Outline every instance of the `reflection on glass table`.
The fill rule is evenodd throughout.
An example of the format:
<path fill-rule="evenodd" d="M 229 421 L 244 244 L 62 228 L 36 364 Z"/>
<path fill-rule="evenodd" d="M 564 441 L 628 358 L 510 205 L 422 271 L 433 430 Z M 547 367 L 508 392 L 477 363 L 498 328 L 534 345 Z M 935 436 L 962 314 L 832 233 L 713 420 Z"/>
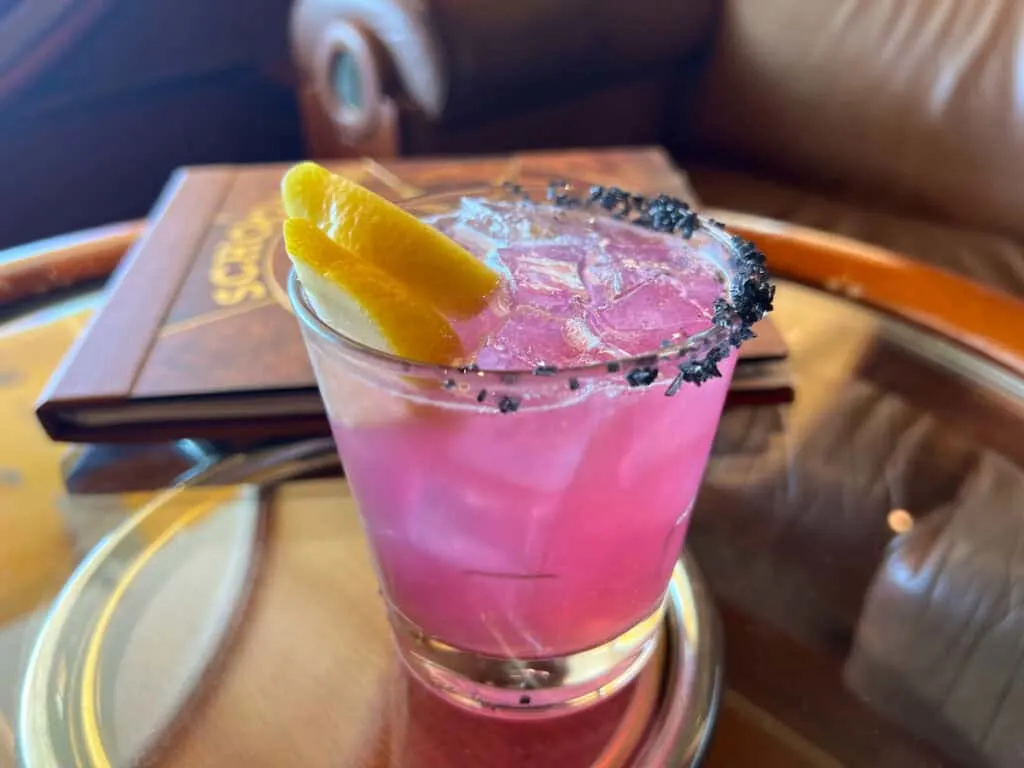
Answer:
<path fill-rule="evenodd" d="M 790 407 L 735 409 L 724 418 L 689 540 L 725 612 L 730 684 L 780 714 L 812 743 L 824 745 L 842 764 L 931 765 L 937 750 L 968 765 L 1012 765 L 1024 755 L 1024 671 L 1024 619 L 1017 615 L 1016 596 L 1024 587 L 1023 551 L 1018 545 L 1024 533 L 1024 382 L 951 342 L 807 288 L 785 286 L 776 317 L 794 351 L 797 399 Z M 919 758 L 910 743 L 887 738 L 894 726 L 932 744 Z"/>
<path fill-rule="evenodd" d="M 1020 541 L 1024 539 L 1024 380 L 956 343 L 866 309 L 856 300 L 785 282 L 779 290 L 776 320 L 790 346 L 797 399 L 790 405 L 734 408 L 725 414 L 688 543 L 706 576 L 724 620 L 727 689 L 706 765 L 863 765 L 867 766 L 1018 765 L 1024 749 L 1024 647 L 1020 602 L 1024 581 Z M 31 402 L 85 318 L 73 311 L 0 328 L 0 508 L 4 532 L 0 546 L 0 760 L 13 761 L 13 727 L 20 677 L 46 607 L 90 546 L 129 513 L 153 499 L 150 492 L 68 496 L 61 490 L 64 473 L 75 462 L 64 447 L 48 443 L 30 416 Z M 377 709 L 357 720 L 332 707 L 348 698 L 323 684 L 319 708 L 306 708 L 286 686 L 248 687 L 231 677 L 233 665 L 263 664 L 286 680 L 298 669 L 320 669 L 322 681 L 333 680 L 332 654 L 303 655 L 304 638 L 319 636 L 329 646 L 371 626 L 375 618 L 356 614 L 350 623 L 295 631 L 294 618 L 322 615 L 316 574 L 301 557 L 290 562 L 294 575 L 260 645 L 230 645 L 219 661 L 209 652 L 202 663 L 175 667 L 216 692 L 234 685 L 241 694 L 221 699 L 151 699 L 149 712 L 129 701 L 102 705 L 139 710 L 156 733 L 171 712 L 185 706 L 187 726 L 167 733 L 165 763 L 210 764 L 214 755 L 247 754 L 258 764 L 260 736 L 305 745 L 316 756 L 355 748 L 352 765 L 373 765 L 375 744 L 402 744 L 412 726 L 429 729 L 431 722 L 397 720 Z M 203 575 L 202 584 L 222 583 L 220 591 L 181 581 L 178 602 L 168 597 L 139 606 L 138 615 L 169 616 L 175 605 L 222 614 L 216 606 L 238 600 L 258 611 L 261 573 L 281 551 L 256 546 L 256 560 L 221 558 L 219 576 Z M 233 537 L 237 554 L 252 548 L 261 513 L 249 511 L 217 535 Z M 371 686 L 383 669 L 373 660 L 360 671 L 361 685 Z M 308 557 L 318 553 L 318 528 L 301 533 Z M 11 369 L 17 350 L 31 350 L 31 369 Z M 187 632 L 211 640 L 230 626 Z M 124 735 L 124 754 L 135 754 L 131 736 Z M 244 729 L 243 722 L 263 723 L 265 729 Z M 329 745 L 312 735 L 333 732 Z M 170 670 L 175 658 L 154 659 Z"/>

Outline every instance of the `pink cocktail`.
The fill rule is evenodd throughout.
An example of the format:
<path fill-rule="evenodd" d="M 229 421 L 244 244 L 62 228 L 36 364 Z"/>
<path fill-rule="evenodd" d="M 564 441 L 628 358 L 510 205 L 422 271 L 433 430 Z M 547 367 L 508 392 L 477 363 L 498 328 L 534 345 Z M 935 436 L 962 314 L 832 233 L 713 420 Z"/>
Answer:
<path fill-rule="evenodd" d="M 292 294 L 350 485 L 358 502 L 403 659 L 428 685 L 464 705 L 511 713 L 560 711 L 595 701 L 630 681 L 652 651 L 670 577 L 680 552 L 734 367 L 737 347 L 770 304 L 771 291 L 759 252 L 669 200 L 648 201 L 602 189 L 583 199 L 557 188 L 553 204 L 517 189 L 488 189 L 476 193 L 419 198 L 406 206 L 503 274 L 502 287 L 486 312 L 456 326 L 469 355 L 450 369 L 398 359 L 341 336 L 318 320 L 293 276 Z"/>

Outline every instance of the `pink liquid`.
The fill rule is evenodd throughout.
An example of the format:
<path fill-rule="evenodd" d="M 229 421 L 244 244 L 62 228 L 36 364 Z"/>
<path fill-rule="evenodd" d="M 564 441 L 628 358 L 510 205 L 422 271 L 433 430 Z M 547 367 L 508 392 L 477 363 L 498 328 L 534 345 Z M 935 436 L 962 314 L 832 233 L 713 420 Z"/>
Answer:
<path fill-rule="evenodd" d="M 734 355 L 719 364 L 724 375 L 699 387 L 687 384 L 672 398 L 665 397 L 668 377 L 649 386 L 630 387 L 623 372 L 608 373 L 537 408 L 526 399 L 516 413 L 500 413 L 492 401 L 446 408 L 442 399 L 398 412 L 378 385 L 352 379 L 337 398 L 324 388 L 338 446 L 375 552 L 384 592 L 391 605 L 427 634 L 464 650 L 505 657 L 541 658 L 578 652 L 611 640 L 658 610 L 683 542 L 735 362 Z M 461 210 L 432 222 L 503 273 L 506 286 L 490 311 L 458 327 L 474 362 L 484 369 L 529 370 L 542 363 L 564 368 L 651 352 L 709 327 L 713 301 L 723 293 L 723 276 L 708 258 L 720 246 L 650 233 L 628 224 L 547 208 L 465 201 Z M 313 354 L 321 383 L 348 375 L 334 362 Z"/>

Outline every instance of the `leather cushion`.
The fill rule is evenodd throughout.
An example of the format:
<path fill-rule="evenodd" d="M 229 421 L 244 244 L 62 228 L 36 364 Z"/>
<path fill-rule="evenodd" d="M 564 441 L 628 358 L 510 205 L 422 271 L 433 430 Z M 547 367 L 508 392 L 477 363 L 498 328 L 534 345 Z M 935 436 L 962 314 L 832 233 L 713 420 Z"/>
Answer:
<path fill-rule="evenodd" d="M 967 228 L 901 215 L 776 182 L 723 170 L 690 166 L 686 169 L 705 206 L 729 208 L 826 230 L 885 247 L 1024 298 L 1024 241 Z"/>
<path fill-rule="evenodd" d="M 688 0 L 666 3 L 661 0 L 631 0 L 627 5 L 614 0 L 516 0 L 509 2 L 480 2 L 476 0 L 432 0 L 429 4 L 432 25 L 444 49 L 448 80 L 444 119 L 481 114 L 485 116 L 575 92 L 582 86 L 607 83 L 621 74 L 666 67 L 687 57 L 711 39 L 717 2 L 713 0 Z"/>
<path fill-rule="evenodd" d="M 1024 4 L 1018 0 L 727 0 L 704 99 L 683 107 L 674 122 L 680 131 L 690 125 L 701 147 L 742 167 L 816 187 L 875 196 L 886 207 L 1024 238 L 1024 184 L 1024 100 L 1022 94 L 1021 52 L 1024 47 Z"/>

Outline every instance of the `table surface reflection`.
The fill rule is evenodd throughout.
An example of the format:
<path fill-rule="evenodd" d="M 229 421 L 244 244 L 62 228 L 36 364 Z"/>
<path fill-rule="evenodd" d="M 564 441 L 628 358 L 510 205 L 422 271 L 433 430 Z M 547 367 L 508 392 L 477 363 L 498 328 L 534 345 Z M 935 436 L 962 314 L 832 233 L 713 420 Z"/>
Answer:
<path fill-rule="evenodd" d="M 790 405 L 735 407 L 725 413 L 687 544 L 704 571 L 725 621 L 727 688 L 708 766 L 833 766 L 1024 765 L 1024 641 L 1024 382 L 948 341 L 865 309 L 853 301 L 790 283 L 780 284 L 775 319 L 790 345 L 797 397 Z M 69 495 L 62 489 L 75 451 L 49 442 L 32 417 L 32 403 L 68 346 L 85 324 L 93 296 L 14 319 L 0 328 L 0 625 L 0 766 L 13 765 L 17 697 L 24 666 L 45 611 L 78 562 L 101 537 L 151 498 L 152 490 Z M 273 686 L 252 686 L 251 694 L 232 700 L 271 714 L 278 705 Z M 188 463 L 178 451 L 163 470 L 169 480 Z M 200 764 L 218 765 L 213 748 L 190 753 Z M 145 465 L 157 473 L 159 460 Z M 289 617 L 281 610 L 282 632 Z"/>

